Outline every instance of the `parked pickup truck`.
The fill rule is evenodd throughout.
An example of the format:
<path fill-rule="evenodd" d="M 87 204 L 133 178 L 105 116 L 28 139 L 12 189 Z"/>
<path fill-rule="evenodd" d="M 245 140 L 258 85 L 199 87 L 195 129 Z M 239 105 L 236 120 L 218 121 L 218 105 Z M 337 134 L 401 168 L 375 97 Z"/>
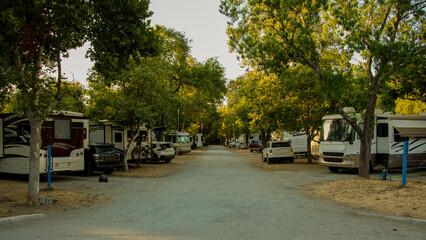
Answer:
<path fill-rule="evenodd" d="M 249 146 L 250 152 L 256 151 L 260 151 L 261 149 L 261 144 L 260 140 L 251 140 Z"/>

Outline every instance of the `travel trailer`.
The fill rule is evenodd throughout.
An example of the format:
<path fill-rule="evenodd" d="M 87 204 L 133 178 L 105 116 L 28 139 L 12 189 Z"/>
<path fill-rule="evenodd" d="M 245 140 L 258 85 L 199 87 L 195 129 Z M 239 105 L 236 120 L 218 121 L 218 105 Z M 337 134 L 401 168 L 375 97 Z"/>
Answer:
<path fill-rule="evenodd" d="M 285 132 L 284 131 L 284 135 L 283 140 L 290 142 L 292 148 L 295 155 L 299 154 L 306 155 L 307 153 L 307 136 L 305 132 L 297 132 L 292 134 Z"/>
<path fill-rule="evenodd" d="M 175 149 L 175 152 L 179 154 L 190 152 L 191 152 L 191 145 L 189 133 L 185 132 L 183 132 L 171 131 L 166 137 L 165 141 L 167 142 L 171 142 L 173 145 Z"/>
<path fill-rule="evenodd" d="M 51 172 L 77 171 L 84 171 L 84 150 L 88 148 L 89 144 L 88 134 L 89 119 L 84 117 L 82 113 L 63 111 L 55 111 L 43 122 L 41 134 L 42 142 L 40 152 L 40 165 L 39 170 L 40 174 L 47 173 L 48 165 L 47 146 L 51 144 Z M 0 172 L 18 174 L 29 174 L 30 144 L 29 142 L 31 130 L 29 120 L 15 113 L 8 114 L 0 114 Z"/>
<path fill-rule="evenodd" d="M 307 136 L 305 132 L 296 132 L 291 134 L 291 133 L 284 132 L 284 134 L 283 139 L 289 141 L 292 147 L 295 154 L 296 155 L 307 155 Z M 311 153 L 314 158 L 318 158 L 319 154 L 318 138 L 317 138 L 311 141 Z"/>
<path fill-rule="evenodd" d="M 401 168 L 403 156 L 403 141 L 409 141 L 409 148 L 407 166 L 412 168 L 419 167 L 426 167 L 426 115 L 395 115 L 391 113 L 384 113 L 380 110 L 376 110 L 374 130 L 374 134 L 371 145 L 371 159 L 370 166 L 384 168 Z M 320 165 L 328 166 L 331 172 L 336 172 L 340 169 L 347 168 L 359 168 L 360 141 L 359 137 L 351 126 L 339 115 L 328 115 L 323 117 L 319 150 L 320 154 Z M 349 112 L 352 110 L 345 107 L 345 111 Z"/>
<path fill-rule="evenodd" d="M 129 142 L 137 133 L 137 130 L 131 130 L 120 125 L 112 122 L 105 121 L 97 122 L 90 122 L 90 143 L 107 143 L 114 144 L 114 147 L 123 151 L 126 149 Z M 148 145 L 149 136 L 150 136 L 149 132 L 145 127 L 141 127 L 139 135 L 131 144 L 127 153 L 127 159 L 132 159 L 132 151 L 140 140 L 142 145 Z"/>

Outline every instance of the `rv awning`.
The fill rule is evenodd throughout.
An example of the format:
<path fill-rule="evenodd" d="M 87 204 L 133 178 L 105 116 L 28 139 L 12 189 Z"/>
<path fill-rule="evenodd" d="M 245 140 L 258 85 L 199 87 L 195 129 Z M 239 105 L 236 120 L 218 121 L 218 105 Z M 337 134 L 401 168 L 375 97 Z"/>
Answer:
<path fill-rule="evenodd" d="M 401 137 L 405 137 L 420 138 L 426 138 L 426 127 L 395 127 L 395 129 L 399 132 Z"/>

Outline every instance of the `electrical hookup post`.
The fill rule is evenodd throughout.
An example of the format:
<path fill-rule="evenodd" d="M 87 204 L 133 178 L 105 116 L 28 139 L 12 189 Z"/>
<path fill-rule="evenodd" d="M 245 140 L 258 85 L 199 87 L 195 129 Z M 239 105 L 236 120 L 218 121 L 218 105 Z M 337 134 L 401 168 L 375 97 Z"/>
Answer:
<path fill-rule="evenodd" d="M 47 161 L 48 159 L 47 178 L 47 188 L 50 188 L 51 184 L 51 145 L 48 145 L 47 148 L 48 152 L 48 156 Z"/>
<path fill-rule="evenodd" d="M 403 158 L 402 175 L 402 186 L 406 186 L 407 169 L 408 151 L 408 141 L 404 141 L 403 150 Z"/>

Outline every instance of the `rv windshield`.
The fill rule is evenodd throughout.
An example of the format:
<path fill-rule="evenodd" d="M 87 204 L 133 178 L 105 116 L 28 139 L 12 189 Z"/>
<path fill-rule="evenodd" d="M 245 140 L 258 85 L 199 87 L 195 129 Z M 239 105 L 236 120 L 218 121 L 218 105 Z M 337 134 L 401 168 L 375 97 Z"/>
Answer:
<path fill-rule="evenodd" d="M 178 138 L 178 143 L 189 143 L 190 142 L 189 137 L 190 136 L 185 136 L 179 135 Z"/>
<path fill-rule="evenodd" d="M 324 120 L 322 126 L 321 133 L 321 137 L 320 141 L 354 141 L 355 137 L 355 132 L 351 126 L 343 119 L 330 119 L 328 120 Z"/>

